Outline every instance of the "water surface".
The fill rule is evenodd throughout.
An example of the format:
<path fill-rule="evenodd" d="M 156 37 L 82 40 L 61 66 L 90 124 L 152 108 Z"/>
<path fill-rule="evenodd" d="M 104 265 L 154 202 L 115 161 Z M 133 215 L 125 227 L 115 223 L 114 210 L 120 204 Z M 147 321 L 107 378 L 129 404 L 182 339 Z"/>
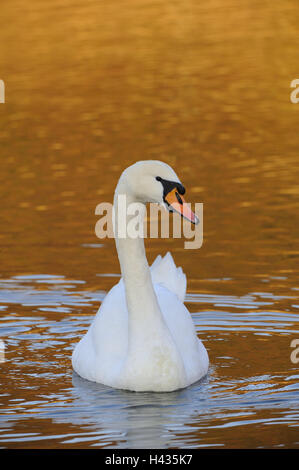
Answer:
<path fill-rule="evenodd" d="M 298 77 L 299 19 L 297 0 L 269 2 L 227 0 L 172 2 L 156 0 L 102 2 L 13 0 L 1 6 L 0 77 L 6 83 L 6 103 L 0 105 L 1 173 L 0 241 L 1 253 L 0 284 L 0 337 L 5 343 L 5 362 L 0 363 L 0 447 L 6 448 L 217 447 L 299 447 L 299 365 L 291 362 L 291 341 L 299 337 L 299 296 L 298 275 L 299 257 L 298 120 L 299 106 L 290 102 L 290 81 Z M 187 188 L 187 200 L 204 203 L 204 242 L 201 250 L 184 250 L 183 239 L 146 240 L 149 261 L 169 250 L 188 276 L 187 304 L 199 334 L 209 353 L 211 365 L 207 377 L 185 390 L 163 394 L 125 392 L 85 381 L 72 372 L 70 360 L 73 347 L 87 329 L 106 292 L 119 280 L 119 266 L 113 240 L 98 240 L 94 234 L 96 204 L 111 200 L 120 172 L 135 160 L 159 158 L 172 165 Z"/>

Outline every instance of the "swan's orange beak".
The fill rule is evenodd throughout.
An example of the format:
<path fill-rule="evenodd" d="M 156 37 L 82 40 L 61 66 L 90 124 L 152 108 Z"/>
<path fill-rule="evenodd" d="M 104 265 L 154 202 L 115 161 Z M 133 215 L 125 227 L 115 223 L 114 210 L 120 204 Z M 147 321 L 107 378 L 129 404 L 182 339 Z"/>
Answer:
<path fill-rule="evenodd" d="M 183 217 L 189 221 L 194 224 L 198 224 L 199 223 L 199 219 L 198 218 L 193 212 L 188 205 L 183 197 L 179 192 L 177 188 L 173 188 L 165 197 L 165 200 L 170 208 L 175 211 L 179 213 Z"/>

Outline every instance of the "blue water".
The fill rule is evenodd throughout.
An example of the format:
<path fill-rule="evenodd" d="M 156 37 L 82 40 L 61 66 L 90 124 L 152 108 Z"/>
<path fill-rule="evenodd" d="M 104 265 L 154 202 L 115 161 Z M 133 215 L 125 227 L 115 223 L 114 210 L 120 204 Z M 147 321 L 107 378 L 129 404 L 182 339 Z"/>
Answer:
<path fill-rule="evenodd" d="M 199 335 L 208 349 L 211 363 L 208 375 L 199 382 L 186 389 L 170 393 L 139 393 L 117 390 L 84 380 L 72 371 L 70 359 L 73 347 L 87 329 L 106 292 L 88 290 L 85 281 L 66 279 L 62 276 L 37 275 L 33 276 L 18 276 L 0 281 L 0 300 L 1 338 L 5 346 L 5 361 L 0 363 L 1 392 L 0 397 L 0 447 L 100 447 L 104 448 L 235 447 L 299 447 L 299 378 L 298 365 L 291 362 L 290 340 L 299 338 L 298 289 L 290 289 L 287 295 L 276 295 L 264 289 L 241 296 L 191 293 L 187 295 L 186 304 L 190 310 Z M 228 282 L 236 284 L 238 280 L 226 279 L 209 279 L 211 291 Z M 277 280 L 269 279 L 270 287 Z"/>

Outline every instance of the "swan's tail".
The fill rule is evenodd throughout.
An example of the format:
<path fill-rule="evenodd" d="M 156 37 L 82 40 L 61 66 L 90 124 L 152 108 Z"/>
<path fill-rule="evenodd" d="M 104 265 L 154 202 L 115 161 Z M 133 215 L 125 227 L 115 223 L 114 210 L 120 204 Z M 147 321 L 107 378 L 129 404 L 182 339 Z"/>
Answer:
<path fill-rule="evenodd" d="M 153 283 L 157 283 L 162 285 L 172 292 L 176 294 L 179 299 L 184 302 L 186 291 L 186 287 L 187 283 L 186 276 L 183 271 L 181 267 L 176 267 L 175 263 L 171 254 L 168 252 L 164 257 L 158 256 L 150 267 L 152 278 Z"/>

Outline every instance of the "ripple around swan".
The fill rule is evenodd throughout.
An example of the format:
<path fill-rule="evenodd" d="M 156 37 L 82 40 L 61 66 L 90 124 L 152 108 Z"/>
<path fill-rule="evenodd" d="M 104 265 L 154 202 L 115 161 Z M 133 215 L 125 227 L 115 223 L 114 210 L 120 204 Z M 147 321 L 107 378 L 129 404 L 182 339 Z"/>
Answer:
<path fill-rule="evenodd" d="M 245 445 L 238 430 L 250 429 L 260 436 L 260 446 L 267 445 L 263 438 L 270 426 L 275 432 L 285 426 L 294 437 L 299 424 L 299 377 L 294 366 L 277 351 L 269 359 L 269 369 L 266 374 L 259 365 L 260 353 L 266 354 L 274 339 L 277 348 L 287 347 L 286 355 L 290 355 L 290 339 L 299 334 L 299 320 L 289 307 L 295 296 L 280 296 L 265 292 L 256 292 L 240 296 L 189 293 L 185 302 L 190 308 L 199 335 L 209 350 L 211 362 L 209 373 L 203 380 L 186 389 L 170 393 L 133 393 L 114 389 L 83 380 L 71 370 L 70 357 L 74 345 L 86 330 L 105 295 L 104 291 L 89 292 L 82 281 L 66 279 L 62 276 L 20 276 L 0 281 L 1 337 L 5 342 L 5 361 L 2 365 L 6 386 L 0 396 L 0 446 L 42 446 L 51 443 L 64 447 L 80 446 L 129 448 L 150 447 L 154 448 L 181 447 L 219 447 L 233 445 Z M 38 425 L 38 432 L 19 433 L 17 424 L 26 422 L 33 431 Z M 236 342 L 236 336 L 244 342 L 244 351 L 240 350 L 240 342 Z"/>

